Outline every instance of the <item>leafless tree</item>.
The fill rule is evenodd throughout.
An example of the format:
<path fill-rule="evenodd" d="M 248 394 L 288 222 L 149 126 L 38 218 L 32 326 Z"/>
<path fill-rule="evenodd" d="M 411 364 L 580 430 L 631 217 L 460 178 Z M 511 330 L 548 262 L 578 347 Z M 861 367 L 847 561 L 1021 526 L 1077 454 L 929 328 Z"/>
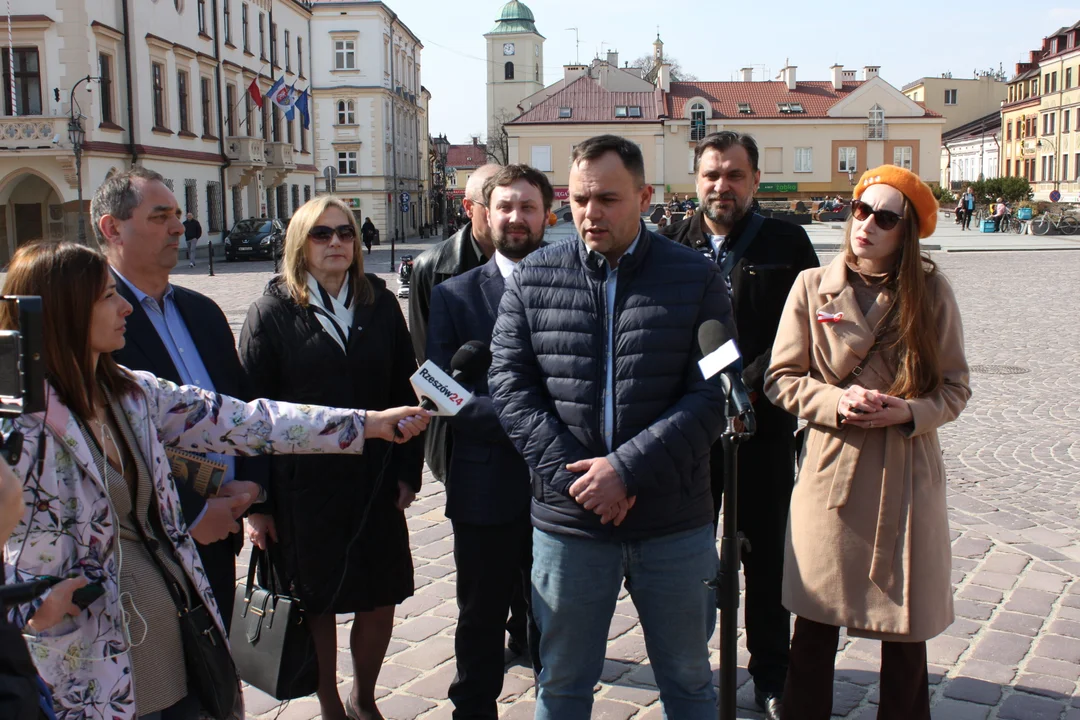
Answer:
<path fill-rule="evenodd" d="M 655 59 L 652 55 L 643 55 L 630 63 L 631 67 L 642 69 L 643 77 L 651 82 L 655 81 L 658 70 Z M 671 80 L 676 81 L 691 81 L 699 79 L 696 76 L 684 70 L 678 60 L 671 58 L 666 58 L 671 71 Z"/>
<path fill-rule="evenodd" d="M 501 110 L 496 115 L 495 127 L 491 135 L 487 138 L 486 147 L 486 153 L 489 160 L 494 163 L 505 166 L 509 164 L 509 137 L 505 124 L 516 118 L 515 114 L 505 110 Z"/>

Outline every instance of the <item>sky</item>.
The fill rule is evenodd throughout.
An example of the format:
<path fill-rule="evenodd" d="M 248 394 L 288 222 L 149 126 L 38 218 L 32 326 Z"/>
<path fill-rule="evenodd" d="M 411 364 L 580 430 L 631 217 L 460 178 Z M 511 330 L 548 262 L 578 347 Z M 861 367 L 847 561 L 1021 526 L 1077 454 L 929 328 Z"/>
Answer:
<path fill-rule="evenodd" d="M 577 27 L 582 63 L 611 48 L 619 51 L 620 63 L 651 53 L 658 28 L 667 55 L 701 80 L 737 80 L 740 67 L 755 66 L 754 80 L 774 79 L 788 60 L 796 67 L 799 80 L 826 80 L 831 77 L 828 68 L 836 62 L 860 71 L 864 65 L 880 65 L 882 77 L 898 88 L 918 78 L 950 72 L 957 78 L 971 78 L 975 70 L 1003 69 L 1010 78 L 1017 62 L 1025 59 L 1054 30 L 1080 21 L 1080 0 L 1073 7 L 1056 0 L 1031 0 L 1019 6 L 999 0 L 989 0 L 973 5 L 917 0 L 895 3 L 813 3 L 784 0 L 731 1 L 718 0 L 524 0 L 536 18 L 537 29 L 545 38 L 545 85 L 560 79 L 563 65 L 575 62 L 575 33 L 565 28 Z M 504 0 L 384 0 L 422 43 L 422 84 L 432 93 L 429 128 L 431 135 L 445 134 L 454 143 L 468 142 L 471 135 L 486 133 L 486 45 L 483 35 L 492 29 Z"/>

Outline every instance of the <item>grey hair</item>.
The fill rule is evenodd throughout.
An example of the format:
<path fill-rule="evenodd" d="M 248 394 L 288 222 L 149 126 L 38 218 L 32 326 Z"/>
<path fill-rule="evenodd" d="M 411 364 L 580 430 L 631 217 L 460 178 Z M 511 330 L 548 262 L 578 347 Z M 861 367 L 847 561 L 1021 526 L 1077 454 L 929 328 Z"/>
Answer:
<path fill-rule="evenodd" d="M 121 220 L 129 220 L 143 199 L 135 180 L 165 182 L 164 177 L 159 173 L 141 166 L 135 166 L 125 171 L 114 175 L 106 180 L 99 188 L 92 199 L 90 207 L 93 230 L 102 248 L 107 248 L 106 239 L 100 231 L 100 221 L 104 216 L 109 215 Z"/>

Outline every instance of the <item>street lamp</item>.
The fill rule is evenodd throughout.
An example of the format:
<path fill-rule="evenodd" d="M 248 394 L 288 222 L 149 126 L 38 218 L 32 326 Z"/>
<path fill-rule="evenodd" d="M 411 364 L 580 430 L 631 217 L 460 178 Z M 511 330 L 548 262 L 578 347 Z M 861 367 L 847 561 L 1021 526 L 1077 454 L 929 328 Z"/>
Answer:
<path fill-rule="evenodd" d="M 1057 191 L 1059 182 L 1057 178 L 1056 148 L 1052 142 L 1047 139 L 1039 138 L 1036 142 L 1036 149 L 1042 149 L 1044 142 L 1049 145 L 1051 150 L 1055 154 L 1051 156 L 1055 159 L 1051 169 L 1053 170 L 1051 181 L 1054 186 L 1054 190 Z"/>
<path fill-rule="evenodd" d="M 854 186 L 856 183 L 856 179 L 855 177 L 856 169 L 850 165 L 847 171 L 848 181 L 849 179 L 849 185 Z"/>
<path fill-rule="evenodd" d="M 437 186 L 438 216 L 442 231 L 442 237 L 447 237 L 448 225 L 446 214 L 446 166 L 448 151 L 450 144 L 445 135 L 440 135 L 432 141 L 436 154 L 436 166 L 438 173 L 438 179 Z"/>
<path fill-rule="evenodd" d="M 69 139 L 71 143 L 75 160 L 77 181 L 78 215 L 78 224 L 77 239 L 79 243 L 86 244 L 85 216 L 83 202 L 81 171 L 82 150 L 85 138 L 85 132 L 81 121 L 82 117 L 81 113 L 77 111 L 74 96 L 76 90 L 82 83 L 101 79 L 87 75 L 74 84 L 70 93 L 69 100 L 69 120 L 68 127 Z"/>

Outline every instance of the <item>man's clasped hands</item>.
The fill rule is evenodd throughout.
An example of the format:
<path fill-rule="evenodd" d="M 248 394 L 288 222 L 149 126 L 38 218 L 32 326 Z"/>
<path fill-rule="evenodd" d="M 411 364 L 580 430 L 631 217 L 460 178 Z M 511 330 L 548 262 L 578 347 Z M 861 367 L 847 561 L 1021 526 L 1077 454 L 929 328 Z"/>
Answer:
<path fill-rule="evenodd" d="M 591 510 L 600 515 L 602 524 L 613 522 L 616 526 L 620 525 L 636 501 L 636 497 L 628 497 L 625 484 L 606 457 L 598 457 L 570 463 L 566 467 L 569 472 L 584 474 L 569 487 L 570 495 L 587 510 Z"/>

